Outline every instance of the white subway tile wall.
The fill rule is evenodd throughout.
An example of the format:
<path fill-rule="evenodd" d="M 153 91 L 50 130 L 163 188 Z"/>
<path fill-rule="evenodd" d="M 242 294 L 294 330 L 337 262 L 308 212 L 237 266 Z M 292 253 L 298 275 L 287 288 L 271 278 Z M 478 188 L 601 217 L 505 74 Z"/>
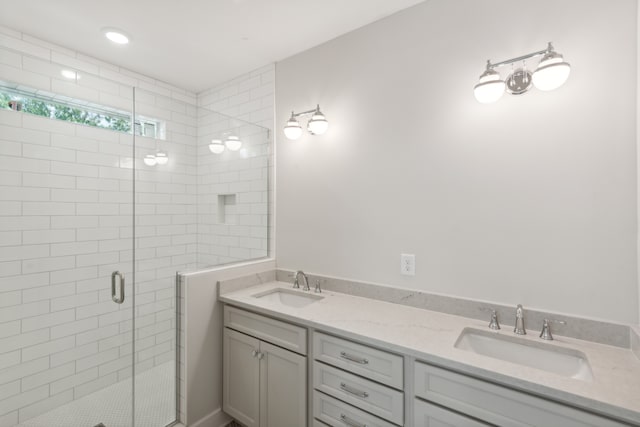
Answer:
<path fill-rule="evenodd" d="M 137 137 L 134 157 L 131 135 L 62 122 L 6 110 L 0 110 L 0 427 L 10 426 L 130 377 L 134 358 L 137 373 L 176 358 L 175 273 L 268 254 L 267 215 L 270 148 L 267 131 L 206 111 L 203 98 L 181 89 L 0 26 L 0 79 L 53 94 L 130 110 L 136 85 L 136 114 L 166 121 L 166 140 Z M 273 114 L 273 66 L 238 81 L 237 98 L 223 97 L 215 89 L 202 96 L 224 100 L 236 111 L 224 110 L 271 127 Z M 210 132 L 225 132 L 224 125 L 242 133 L 245 150 L 217 158 L 207 149 Z M 218 223 L 217 195 L 237 194 L 236 225 Z M 121 270 L 128 279 L 126 301 L 121 306 L 111 302 L 110 277 L 113 270 Z M 148 167 L 140 159 L 159 150 L 170 153 L 167 165 Z M 131 286 L 133 275 L 133 164 L 136 168 L 135 185 L 135 290 Z M 75 68 L 83 76 L 75 82 L 64 81 L 59 63 Z M 132 344 L 133 311 L 131 295 L 135 292 L 135 356 Z M 180 414 L 184 413 L 185 390 L 181 390 Z"/>
<path fill-rule="evenodd" d="M 274 121 L 275 65 L 271 64 L 198 94 L 197 103 L 202 108 L 198 130 L 198 225 L 198 260 L 200 265 L 218 265 L 240 260 L 264 257 L 273 252 L 272 240 L 273 227 L 269 221 L 274 217 L 270 198 L 273 188 L 272 170 L 273 162 L 272 138 Z M 238 153 L 227 150 L 221 154 L 213 156 L 207 147 L 212 139 L 223 139 L 229 129 L 239 129 L 244 146 Z M 229 212 L 233 215 L 224 215 L 225 221 L 220 221 L 224 207 L 219 206 L 220 195 L 235 196 L 235 204 Z M 262 126 L 263 130 L 256 127 L 243 126 L 229 117 L 236 118 Z M 230 117 L 208 113 L 214 111 Z"/>

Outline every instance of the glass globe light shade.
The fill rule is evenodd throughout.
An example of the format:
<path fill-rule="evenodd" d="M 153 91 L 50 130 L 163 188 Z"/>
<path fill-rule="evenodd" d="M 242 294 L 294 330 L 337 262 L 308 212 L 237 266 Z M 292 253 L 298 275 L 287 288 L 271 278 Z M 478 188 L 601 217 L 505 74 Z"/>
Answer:
<path fill-rule="evenodd" d="M 480 76 L 479 83 L 474 86 L 474 95 L 478 102 L 486 104 L 495 102 L 501 98 L 505 91 L 505 82 L 500 78 L 500 74 L 493 70 L 487 70 Z"/>
<path fill-rule="evenodd" d="M 155 158 L 156 161 L 158 165 L 164 165 L 168 163 L 168 156 L 166 152 L 160 151 L 156 153 Z"/>
<path fill-rule="evenodd" d="M 225 151 L 225 146 L 222 142 L 221 140 L 213 139 L 209 145 L 209 149 L 212 153 L 216 154 L 220 154 Z"/>
<path fill-rule="evenodd" d="M 231 135 L 225 140 L 225 144 L 228 149 L 232 151 L 237 151 L 241 148 L 242 144 L 242 142 L 239 138 L 239 137 L 232 135 Z"/>
<path fill-rule="evenodd" d="M 320 112 L 319 105 L 309 121 L 307 126 L 307 130 L 313 135 L 321 135 L 327 131 L 329 124 L 324 115 Z"/>
<path fill-rule="evenodd" d="M 302 134 L 302 129 L 299 123 L 292 114 L 292 117 L 288 121 L 284 128 L 284 133 L 287 138 L 291 140 L 297 140 Z"/>
<path fill-rule="evenodd" d="M 542 59 L 532 77 L 533 83 L 537 89 L 544 91 L 550 91 L 558 88 L 566 82 L 570 74 L 570 64 L 564 61 L 563 56 L 555 52 L 549 52 Z"/>
<path fill-rule="evenodd" d="M 156 157 L 152 154 L 149 154 L 145 156 L 143 160 L 146 165 L 149 166 L 155 166 L 157 163 Z"/>

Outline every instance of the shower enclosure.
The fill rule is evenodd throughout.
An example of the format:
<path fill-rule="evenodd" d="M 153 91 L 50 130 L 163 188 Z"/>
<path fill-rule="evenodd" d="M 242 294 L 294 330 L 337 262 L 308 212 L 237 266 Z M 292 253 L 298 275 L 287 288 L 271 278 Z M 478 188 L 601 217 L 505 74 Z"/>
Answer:
<path fill-rule="evenodd" d="M 104 427 L 161 427 L 178 422 L 179 380 L 177 273 L 268 255 L 268 173 L 269 135 L 267 129 L 205 109 L 187 95 L 142 89 L 128 80 L 124 82 L 0 47 L 0 56 L 20 58 L 14 67 L 0 67 L 0 426 Z M 223 152 L 215 155 L 208 147 L 212 140 L 228 141 Z"/>

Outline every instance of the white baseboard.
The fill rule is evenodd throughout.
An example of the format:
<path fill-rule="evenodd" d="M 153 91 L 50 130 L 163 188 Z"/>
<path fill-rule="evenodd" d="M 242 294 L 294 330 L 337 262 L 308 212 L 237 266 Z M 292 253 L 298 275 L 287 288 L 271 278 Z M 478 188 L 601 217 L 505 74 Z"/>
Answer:
<path fill-rule="evenodd" d="M 207 415 L 194 423 L 188 425 L 188 427 L 223 427 L 233 420 L 230 417 L 220 409 L 217 410 Z"/>

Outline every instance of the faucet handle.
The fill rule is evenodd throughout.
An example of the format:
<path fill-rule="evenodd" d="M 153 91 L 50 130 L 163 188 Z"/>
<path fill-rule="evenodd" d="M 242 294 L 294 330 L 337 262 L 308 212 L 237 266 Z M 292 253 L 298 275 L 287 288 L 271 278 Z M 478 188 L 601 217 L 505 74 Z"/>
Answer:
<path fill-rule="evenodd" d="M 545 340 L 552 340 L 554 339 L 551 332 L 550 323 L 556 323 L 564 325 L 566 325 L 566 321 L 561 320 L 544 318 L 543 323 L 543 327 L 539 337 Z"/>
<path fill-rule="evenodd" d="M 323 280 L 317 279 L 315 282 L 315 293 L 321 293 L 322 291 L 321 287 L 321 283 L 325 281 Z"/>
<path fill-rule="evenodd" d="M 501 328 L 498 321 L 497 311 L 494 309 L 490 309 L 491 313 L 491 318 L 488 327 L 493 330 L 500 330 Z"/>
<path fill-rule="evenodd" d="M 295 289 L 299 289 L 300 287 L 297 279 L 297 275 L 294 273 L 289 273 L 287 276 L 294 279 L 293 284 L 293 288 Z"/>
<path fill-rule="evenodd" d="M 500 330 L 501 328 L 498 319 L 498 317 L 496 309 L 486 307 L 482 307 L 481 306 L 480 311 L 485 312 L 489 312 L 491 316 L 490 318 L 490 322 L 488 326 L 490 329 L 495 330 Z"/>

